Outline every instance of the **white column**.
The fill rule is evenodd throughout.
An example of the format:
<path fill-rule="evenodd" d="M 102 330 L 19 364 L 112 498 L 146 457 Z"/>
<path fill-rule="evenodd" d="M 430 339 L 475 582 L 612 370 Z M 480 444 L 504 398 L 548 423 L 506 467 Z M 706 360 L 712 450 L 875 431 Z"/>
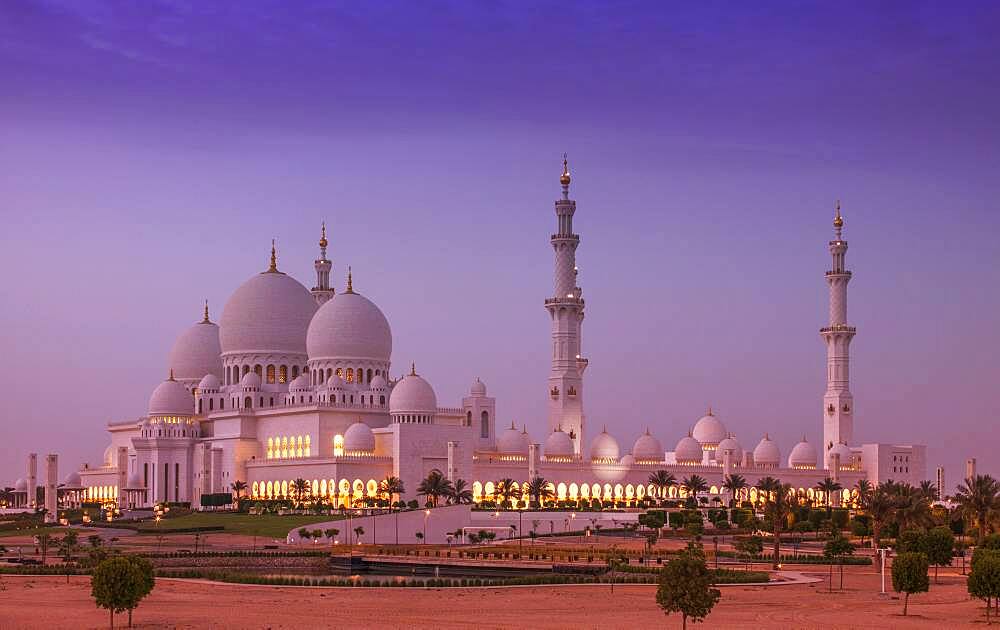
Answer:
<path fill-rule="evenodd" d="M 37 453 L 30 453 L 28 457 L 27 484 L 27 507 L 36 507 L 37 487 Z"/>

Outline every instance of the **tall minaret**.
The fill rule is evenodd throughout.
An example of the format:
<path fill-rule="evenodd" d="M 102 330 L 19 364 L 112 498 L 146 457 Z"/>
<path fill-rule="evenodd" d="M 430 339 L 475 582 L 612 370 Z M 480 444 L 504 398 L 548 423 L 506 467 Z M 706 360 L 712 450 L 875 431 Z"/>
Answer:
<path fill-rule="evenodd" d="M 561 178 L 562 198 L 555 202 L 555 211 L 558 221 L 557 232 L 550 237 L 555 254 L 555 296 L 545 300 L 545 307 L 549 312 L 552 323 L 552 366 L 549 379 L 549 430 L 554 431 L 560 428 L 571 435 L 576 455 L 582 454 L 584 447 L 584 424 L 582 378 L 588 362 L 581 355 L 581 330 L 585 305 L 580 288 L 577 284 L 577 268 L 575 262 L 575 252 L 579 244 L 579 236 L 573 232 L 572 222 L 576 207 L 575 202 L 569 198 L 570 175 L 565 154 Z"/>
<path fill-rule="evenodd" d="M 317 276 L 317 284 L 311 291 L 318 305 L 322 305 L 333 297 L 334 291 L 330 286 L 329 280 L 332 267 L 332 262 L 327 259 L 327 254 L 326 250 L 328 243 L 326 236 L 325 220 L 322 225 L 321 239 L 319 241 L 321 257 L 313 262 Z"/>
<path fill-rule="evenodd" d="M 832 256 L 832 266 L 825 275 L 829 288 L 829 325 L 820 330 L 827 349 L 827 386 L 824 398 L 824 466 L 829 469 L 830 463 L 828 453 L 833 446 L 839 443 L 851 444 L 853 437 L 853 399 L 849 386 L 849 349 L 857 330 L 847 324 L 847 287 L 853 273 L 845 268 L 845 254 L 848 248 L 847 242 L 842 239 L 843 219 L 840 212 L 840 201 L 836 206 L 836 215 L 833 223 L 835 230 L 835 239 L 829 242 L 829 249 Z"/>

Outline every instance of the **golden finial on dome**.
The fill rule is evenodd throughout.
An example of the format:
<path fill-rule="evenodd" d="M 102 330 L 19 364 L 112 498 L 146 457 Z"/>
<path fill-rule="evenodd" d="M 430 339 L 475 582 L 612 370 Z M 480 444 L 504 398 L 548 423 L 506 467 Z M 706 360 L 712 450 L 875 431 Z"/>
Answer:
<path fill-rule="evenodd" d="M 711 405 L 709 405 L 707 410 L 707 414 L 708 416 L 712 416 L 714 415 L 713 410 Z"/>
<path fill-rule="evenodd" d="M 839 229 L 843 227 L 844 223 L 841 213 L 840 200 L 837 200 L 836 205 L 836 213 L 835 218 L 833 222 L 834 227 Z"/>
<path fill-rule="evenodd" d="M 206 298 L 205 302 L 203 315 L 203 319 L 202 323 L 210 323 L 209 314 L 208 301 Z"/>
<path fill-rule="evenodd" d="M 173 368 L 170 368 L 169 372 L 168 381 L 175 381 L 174 372 Z"/>
<path fill-rule="evenodd" d="M 354 293 L 353 289 L 352 280 L 352 270 L 350 265 L 348 268 L 348 272 L 347 285 L 345 293 L 352 294 Z"/>
<path fill-rule="evenodd" d="M 568 168 L 568 157 L 565 152 L 563 155 L 563 171 L 560 177 L 560 182 L 562 186 L 569 186 L 571 179 L 570 174 Z"/>
<path fill-rule="evenodd" d="M 276 250 L 275 239 L 272 239 L 272 246 L 271 250 L 270 263 L 269 267 L 267 271 L 273 273 L 277 273 L 278 271 L 276 264 Z"/>
<path fill-rule="evenodd" d="M 415 362 L 411 362 L 411 371 L 410 375 L 416 376 L 415 367 Z"/>
<path fill-rule="evenodd" d="M 326 248 L 328 244 L 327 237 L 326 239 L 325 221 L 323 221 L 321 231 L 321 238 L 319 244 L 321 248 Z"/>

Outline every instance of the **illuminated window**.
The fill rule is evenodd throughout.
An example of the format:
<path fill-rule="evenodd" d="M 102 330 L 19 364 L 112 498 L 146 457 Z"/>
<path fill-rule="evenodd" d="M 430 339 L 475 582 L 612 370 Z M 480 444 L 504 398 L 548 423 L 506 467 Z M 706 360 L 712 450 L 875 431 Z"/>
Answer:
<path fill-rule="evenodd" d="M 253 369 L 255 373 L 258 377 L 263 378 L 263 368 L 260 364 L 256 364 Z"/>
<path fill-rule="evenodd" d="M 304 441 L 305 445 L 304 453 L 305 457 L 311 457 L 311 437 L 307 434 Z"/>
<path fill-rule="evenodd" d="M 366 382 L 368 382 L 370 383 L 372 379 L 372 369 L 368 369 L 367 371 L 367 375 Z"/>
<path fill-rule="evenodd" d="M 334 457 L 344 456 L 344 440 L 343 435 L 334 435 Z"/>
<path fill-rule="evenodd" d="M 268 365 L 266 369 L 267 375 L 267 383 L 271 384 L 275 384 L 275 365 Z"/>
<path fill-rule="evenodd" d="M 288 368 L 285 364 L 279 367 L 278 376 L 278 382 L 283 384 L 287 382 L 288 378 Z"/>
<path fill-rule="evenodd" d="M 354 372 L 353 368 L 347 368 L 346 374 L 347 372 L 346 382 L 351 383 L 355 382 L 354 381 Z"/>
<path fill-rule="evenodd" d="M 337 368 L 335 374 L 336 372 L 337 377 L 343 379 L 344 376 L 342 368 Z"/>

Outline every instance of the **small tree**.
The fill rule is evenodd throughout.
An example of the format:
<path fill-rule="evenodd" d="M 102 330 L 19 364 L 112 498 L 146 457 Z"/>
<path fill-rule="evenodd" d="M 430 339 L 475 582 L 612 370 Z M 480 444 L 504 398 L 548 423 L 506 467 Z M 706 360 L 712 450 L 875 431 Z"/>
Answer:
<path fill-rule="evenodd" d="M 736 542 L 735 547 L 737 551 L 747 564 L 747 572 L 751 567 L 751 562 L 753 558 L 758 557 L 763 553 L 763 540 L 761 536 L 756 535 L 752 535 L 747 538 Z"/>
<path fill-rule="evenodd" d="M 980 548 L 975 554 L 972 565 L 972 570 L 967 582 L 967 588 L 970 595 L 985 600 L 986 604 L 987 625 L 991 623 L 990 616 L 991 600 L 995 599 L 1000 600 L 1000 553 Z"/>
<path fill-rule="evenodd" d="M 42 564 L 45 564 L 48 550 L 51 545 L 59 543 L 50 533 L 42 533 L 37 536 L 37 540 L 41 551 L 41 557 Z"/>
<path fill-rule="evenodd" d="M 102 561 L 95 569 L 92 576 L 92 595 L 98 607 L 108 609 L 110 616 L 110 627 L 114 629 L 114 614 L 135 608 L 146 593 L 144 579 L 131 559 L 123 556 L 117 556 Z"/>
<path fill-rule="evenodd" d="M 929 563 L 934 565 L 935 569 L 935 583 L 938 583 L 938 568 L 941 566 L 950 566 L 954 554 L 955 540 L 954 535 L 948 527 L 941 526 L 932 529 L 926 534 L 924 544 Z"/>
<path fill-rule="evenodd" d="M 132 612 L 139 602 L 152 591 L 155 585 L 154 568 L 151 562 L 146 558 L 139 556 L 125 556 L 132 564 L 133 571 L 135 572 L 134 578 L 138 585 L 137 598 L 132 606 L 128 607 L 128 626 L 132 628 Z"/>
<path fill-rule="evenodd" d="M 360 544 L 360 540 L 364 533 L 364 528 L 360 526 L 354 528 L 355 538 L 356 543 Z"/>
<path fill-rule="evenodd" d="M 687 549 L 679 554 L 677 558 L 670 560 L 661 573 L 656 596 L 657 604 L 668 614 L 679 611 L 682 615 L 682 627 L 686 629 L 687 618 L 691 617 L 695 622 L 701 621 L 707 616 L 718 601 L 721 595 L 720 591 L 712 587 L 712 576 L 707 567 L 703 550 L 700 545 L 689 543 Z"/>
<path fill-rule="evenodd" d="M 905 552 L 900 554 L 894 559 L 892 567 L 892 580 L 893 588 L 896 592 L 905 593 L 903 615 L 907 615 L 908 599 L 911 594 L 929 591 L 929 579 L 928 575 L 929 565 L 927 557 L 924 553 L 914 552 Z"/>
<path fill-rule="evenodd" d="M 339 529 L 334 528 L 324 529 L 323 532 L 324 536 L 332 543 L 334 539 L 338 536 L 340 532 Z"/>
<path fill-rule="evenodd" d="M 303 541 L 308 541 L 312 536 L 312 531 L 309 530 L 303 527 L 298 530 L 299 539 Z"/>
<path fill-rule="evenodd" d="M 839 589 L 843 590 L 843 557 L 847 555 L 852 555 L 854 551 L 854 547 L 847 538 L 842 535 L 839 530 L 835 529 L 833 534 L 827 542 L 824 548 L 824 556 L 831 560 L 830 571 L 830 589 L 832 592 L 832 560 L 839 560 L 840 568 L 840 580 Z"/>

